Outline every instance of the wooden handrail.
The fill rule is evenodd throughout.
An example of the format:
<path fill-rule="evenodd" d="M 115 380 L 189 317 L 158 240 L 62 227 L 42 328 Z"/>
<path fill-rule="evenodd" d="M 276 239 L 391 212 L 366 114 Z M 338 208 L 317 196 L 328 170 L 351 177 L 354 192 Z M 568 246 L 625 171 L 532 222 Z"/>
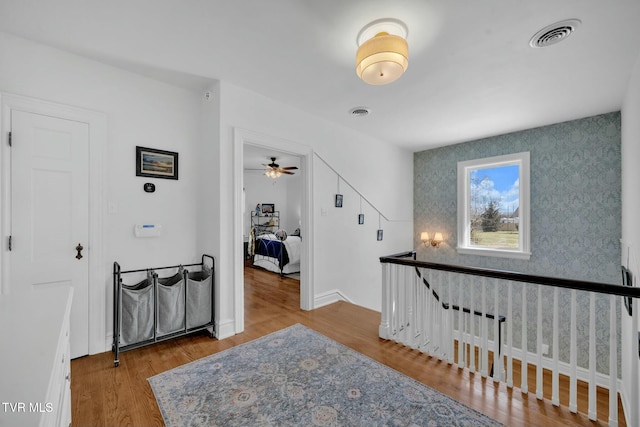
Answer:
<path fill-rule="evenodd" d="M 603 283 L 534 275 L 517 272 L 479 268 L 444 264 L 415 260 L 415 251 L 408 251 L 388 256 L 380 257 L 380 262 L 394 264 L 410 266 L 418 268 L 424 268 L 499 279 L 572 289 L 637 298 L 640 298 L 640 287 L 635 287 L 609 284 Z"/>

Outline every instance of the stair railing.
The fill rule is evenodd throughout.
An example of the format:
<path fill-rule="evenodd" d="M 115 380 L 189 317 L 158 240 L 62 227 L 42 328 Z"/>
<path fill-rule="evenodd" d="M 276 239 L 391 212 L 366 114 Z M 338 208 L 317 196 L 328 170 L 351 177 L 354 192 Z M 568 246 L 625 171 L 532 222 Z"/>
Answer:
<path fill-rule="evenodd" d="M 613 427 L 618 425 L 618 334 L 620 330 L 619 316 L 627 314 L 619 296 L 637 300 L 640 296 L 640 288 L 541 276 L 513 272 L 447 265 L 415 260 L 415 251 L 409 251 L 380 258 L 382 265 L 382 309 L 379 337 L 397 342 L 487 377 L 491 377 L 494 382 L 505 382 L 508 387 L 514 387 L 514 360 L 519 360 L 522 367 L 519 388 L 524 393 L 528 393 L 528 365 L 535 365 L 535 391 L 537 399 L 543 399 L 543 369 L 551 370 L 551 403 L 560 406 L 559 378 L 561 374 L 569 377 L 569 400 L 561 403 L 577 413 L 577 380 L 588 382 L 588 408 L 581 408 L 591 420 L 598 420 L 596 392 L 598 385 L 609 390 L 608 423 Z M 605 327 L 596 328 L 596 323 Z"/>

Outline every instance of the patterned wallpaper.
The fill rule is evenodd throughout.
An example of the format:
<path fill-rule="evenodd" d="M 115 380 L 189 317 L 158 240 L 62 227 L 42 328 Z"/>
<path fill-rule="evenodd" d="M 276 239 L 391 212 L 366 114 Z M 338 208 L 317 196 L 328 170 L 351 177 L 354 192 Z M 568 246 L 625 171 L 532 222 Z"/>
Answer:
<path fill-rule="evenodd" d="M 532 274 L 618 284 L 620 279 L 621 197 L 621 128 L 620 113 L 616 112 L 548 126 L 415 153 L 414 158 L 414 246 L 417 250 L 419 259 L 435 262 L 516 271 Z M 529 260 L 520 260 L 472 255 L 460 255 L 456 253 L 457 234 L 457 162 L 514 153 L 530 151 L 531 201 L 531 256 Z M 579 366 L 587 366 L 585 358 L 588 354 L 588 295 L 581 294 L 578 302 Z M 608 337 L 608 302 L 599 298 L 596 305 L 607 309 L 597 311 L 597 335 L 603 338 Z M 421 231 L 442 232 L 446 242 L 437 249 L 423 246 L 419 238 Z M 535 324 L 537 292 L 533 286 L 528 292 L 528 319 Z M 598 348 L 598 371 L 608 372 L 608 349 Z M 561 336 L 559 358 L 568 361 L 568 334 L 565 330 Z M 535 349 L 535 333 L 528 333 L 528 347 L 531 352 Z M 565 294 L 561 292 L 562 307 L 568 307 Z M 518 332 L 519 316 L 514 315 L 514 326 Z M 551 344 L 550 335 L 545 331 L 545 342 Z M 514 337 L 517 345 L 521 345 L 518 337 Z"/>

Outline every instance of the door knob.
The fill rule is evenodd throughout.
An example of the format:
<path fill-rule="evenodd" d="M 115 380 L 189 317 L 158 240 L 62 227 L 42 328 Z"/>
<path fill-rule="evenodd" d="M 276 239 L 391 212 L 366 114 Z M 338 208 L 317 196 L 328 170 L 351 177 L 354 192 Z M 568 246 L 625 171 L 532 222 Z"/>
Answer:
<path fill-rule="evenodd" d="M 81 253 L 84 248 L 83 247 L 79 242 L 75 249 L 77 252 L 77 254 L 75 258 L 79 260 L 84 257 L 83 256 Z"/>

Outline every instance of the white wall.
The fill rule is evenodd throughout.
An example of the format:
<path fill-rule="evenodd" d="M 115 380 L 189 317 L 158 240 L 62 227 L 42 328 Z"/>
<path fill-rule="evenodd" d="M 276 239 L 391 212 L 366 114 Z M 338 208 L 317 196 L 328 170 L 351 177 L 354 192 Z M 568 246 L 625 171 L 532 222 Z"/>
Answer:
<path fill-rule="evenodd" d="M 246 207 L 244 217 L 243 231 L 244 235 L 248 235 L 251 227 L 251 211 L 254 211 L 257 204 L 268 203 L 273 203 L 280 216 L 280 224 L 279 228 L 285 229 L 288 234 L 292 234 L 296 228 L 299 228 L 302 189 L 299 184 L 301 178 L 295 177 L 283 176 L 275 180 L 264 176 L 261 172 L 256 173 L 247 172 L 244 175 L 244 187 L 246 191 Z"/>
<path fill-rule="evenodd" d="M 381 277 L 378 256 L 412 248 L 412 154 L 346 128 L 340 127 L 252 92 L 225 82 L 211 84 L 212 99 L 204 100 L 201 93 L 180 88 L 7 34 L 0 33 L 0 91 L 76 106 L 105 113 L 108 118 L 106 199 L 115 212 L 105 212 L 105 271 L 110 273 L 112 261 L 118 261 L 124 269 L 141 268 L 199 261 L 201 252 L 215 255 L 217 264 L 218 299 L 216 318 L 221 324 L 234 323 L 234 285 L 238 279 L 233 271 L 233 239 L 242 238 L 233 234 L 233 130 L 240 128 L 262 133 L 310 147 L 325 159 L 389 218 L 402 221 L 385 226 L 385 240 L 376 243 L 374 233 L 363 237 L 358 234 L 363 230 L 351 217 L 321 216 L 321 208 L 332 205 L 335 183 L 332 173 L 314 158 L 319 177 L 314 179 L 313 213 L 316 219 L 314 250 L 315 294 L 320 295 L 337 289 L 356 303 L 380 310 Z M 180 177 L 178 181 L 135 177 L 135 145 L 180 152 Z M 164 225 L 165 235 L 158 239 L 137 239 L 133 237 L 133 225 L 142 222 L 156 222 Z M 101 283 L 90 284 L 105 291 L 108 334 L 111 329 L 111 274 Z M 143 193 L 142 184 L 153 181 L 158 189 L 152 194 Z M 349 204 L 353 198 L 345 188 L 345 199 Z M 379 173 L 379 165 L 385 165 L 385 174 Z M 344 240 L 334 234 L 340 228 Z"/>
<path fill-rule="evenodd" d="M 335 291 L 354 303 L 377 311 L 381 311 L 381 266 L 378 257 L 412 249 L 412 228 L 403 221 L 387 221 L 379 215 L 375 208 L 380 210 L 386 217 L 384 208 L 373 206 L 362 200 L 362 211 L 360 196 L 354 189 L 341 181 L 340 192 L 343 196 L 343 208 L 335 208 L 335 196 L 338 186 L 336 174 L 317 158 L 314 165 L 315 179 L 314 187 L 316 212 L 315 248 L 323 267 L 315 269 L 316 279 L 315 295 L 330 294 Z M 411 184 L 396 183 L 399 192 L 408 189 L 412 192 Z M 375 170 L 368 161 L 362 161 L 361 167 L 371 173 Z M 364 224 L 358 225 L 358 215 L 361 211 L 365 217 Z M 377 241 L 377 231 L 380 227 L 383 231 L 383 241 Z M 368 199 L 368 192 L 358 189 Z M 373 163 L 381 161 L 377 158 Z"/>
<path fill-rule="evenodd" d="M 622 244 L 622 258 L 621 263 L 629 268 L 633 274 L 634 286 L 640 286 L 640 236 L 640 194 L 637 189 L 640 181 L 640 169 L 637 164 L 640 157 L 640 92 L 640 56 L 631 77 L 625 101 L 622 110 Z M 638 354 L 638 347 L 637 334 L 640 329 L 639 305 L 640 300 L 636 299 L 633 306 L 633 318 L 627 315 L 626 310 L 622 309 L 622 364 L 623 402 L 627 419 L 627 425 L 640 425 L 640 408 L 637 403 L 640 395 L 640 360 Z"/>
<path fill-rule="evenodd" d="M 313 214 L 315 219 L 313 272 L 316 296 L 339 289 L 355 303 L 380 311 L 381 297 L 381 270 L 378 257 L 410 248 L 412 244 L 412 153 L 328 122 L 267 98 L 256 93 L 221 81 L 219 93 L 221 105 L 220 126 L 221 149 L 218 161 L 223 175 L 232 176 L 233 144 L 233 128 L 240 128 L 294 142 L 309 147 L 326 160 L 385 214 L 395 220 L 402 219 L 385 230 L 385 241 L 376 242 L 375 235 L 365 238 L 349 236 L 342 240 L 335 233 L 336 228 L 342 229 L 351 223 L 354 231 L 361 231 L 356 221 L 328 215 L 322 218 L 321 208 L 333 205 L 336 179 L 314 158 Z M 232 235 L 234 193 L 231 185 L 222 185 L 220 194 L 221 218 L 220 264 L 221 310 L 220 314 L 222 323 L 231 319 L 234 304 L 233 287 L 236 279 L 233 272 L 233 239 L 238 237 Z M 385 165 L 385 174 L 380 173 L 379 165 Z"/>
<path fill-rule="evenodd" d="M 108 121 L 107 157 L 104 161 L 107 172 L 106 199 L 115 211 L 105 213 L 105 271 L 110 273 L 112 263 L 117 260 L 125 270 L 193 262 L 199 262 L 196 220 L 200 181 L 197 149 L 200 143 L 200 94 L 162 83 L 145 77 L 0 32 L 0 91 L 79 107 L 105 113 Z M 179 152 L 179 180 L 152 179 L 135 176 L 135 149 L 137 145 Z M 153 239 L 134 238 L 133 224 L 159 222 L 164 228 L 164 236 Z M 107 334 L 112 330 L 111 274 L 101 283 L 90 283 L 92 289 L 103 288 L 107 299 Z M 156 183 L 156 192 L 151 194 L 143 192 L 144 182 Z"/>

